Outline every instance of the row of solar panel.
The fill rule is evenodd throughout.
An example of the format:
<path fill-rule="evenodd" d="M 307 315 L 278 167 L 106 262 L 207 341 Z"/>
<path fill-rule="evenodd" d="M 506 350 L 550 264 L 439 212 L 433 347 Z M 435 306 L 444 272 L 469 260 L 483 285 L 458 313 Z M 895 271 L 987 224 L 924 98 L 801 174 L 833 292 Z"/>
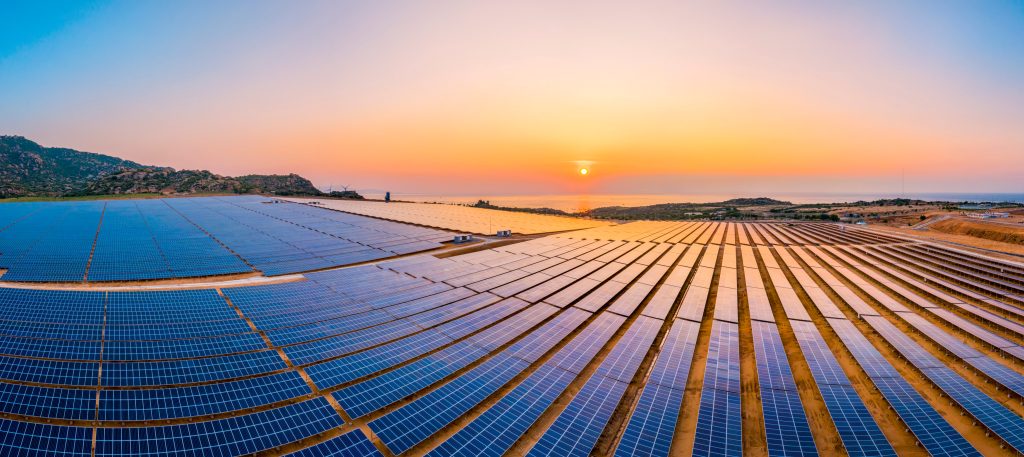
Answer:
<path fill-rule="evenodd" d="M 3 227 L 0 239 L 0 268 L 8 269 L 3 278 L 9 281 L 128 281 L 217 275 L 252 272 L 254 267 L 269 275 L 274 275 L 321 269 L 436 248 L 450 236 L 445 232 L 373 219 L 295 204 L 266 205 L 263 197 L 203 198 L 136 200 L 117 200 L 105 202 L 17 203 L 0 207 L 0 219 L 10 221 Z"/>

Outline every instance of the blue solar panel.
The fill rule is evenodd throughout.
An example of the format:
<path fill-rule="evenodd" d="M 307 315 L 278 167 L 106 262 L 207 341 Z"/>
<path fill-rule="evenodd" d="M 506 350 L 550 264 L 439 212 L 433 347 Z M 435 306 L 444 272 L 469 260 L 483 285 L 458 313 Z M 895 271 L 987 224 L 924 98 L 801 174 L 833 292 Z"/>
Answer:
<path fill-rule="evenodd" d="M 673 439 L 683 397 L 683 390 L 654 383 L 647 383 L 634 410 L 623 435 L 615 451 L 616 457 L 648 456 L 668 456 Z"/>
<path fill-rule="evenodd" d="M 216 381 L 264 374 L 285 369 L 286 365 L 275 351 L 266 350 L 241 354 L 194 359 L 152 362 L 103 362 L 103 386 L 161 386 L 187 384 Z"/>
<path fill-rule="evenodd" d="M 761 398 L 768 450 L 770 456 L 804 456 L 818 455 L 815 445 L 798 392 L 793 390 L 766 389 L 762 387 Z"/>
<path fill-rule="evenodd" d="M 613 437 L 616 456 L 668 455 L 674 444 L 680 414 L 695 414 L 694 455 L 734 455 L 742 451 L 742 420 L 764 420 L 768 455 L 815 455 L 816 449 L 778 328 L 763 316 L 768 296 L 755 297 L 760 272 L 746 268 L 754 351 L 763 417 L 741 419 L 740 362 L 732 247 L 711 246 L 698 266 L 703 245 L 673 244 L 671 240 L 694 240 L 714 223 L 671 223 L 663 229 L 643 224 L 599 229 L 625 232 L 638 241 L 577 240 L 564 234 L 449 257 L 411 256 L 350 268 L 325 270 L 275 284 L 214 289 L 117 291 L 0 289 L 0 455 L 231 455 L 293 452 L 297 455 L 368 455 L 417 453 L 498 456 L 513 448 L 540 456 L 593 454 L 601 436 Z M 260 271 L 273 275 L 378 259 L 435 247 L 450 237 L 443 232 L 294 204 L 267 204 L 264 196 L 0 206 L 0 268 L 8 268 L 3 280 L 91 282 L 175 278 Z M 841 313 L 827 320 L 886 402 L 931 455 L 979 455 L 901 374 Z M 810 318 L 789 322 L 830 416 L 849 455 L 893 455 L 893 449 L 857 393 L 872 386 L 853 384 Z M 1024 449 L 1024 419 L 953 370 L 877 313 L 863 319 L 972 419 L 1016 450 Z M 970 367 L 1014 392 L 1024 393 L 1024 376 L 915 314 L 903 319 Z M 985 279 L 978 294 L 969 283 L 979 275 L 1002 281 L 1005 275 L 953 263 L 920 271 L 988 309 L 1024 316 L 986 294 L 1011 286 Z M 682 404 L 708 295 L 715 276 L 720 277 L 707 357 L 699 403 Z M 785 304 L 804 309 L 780 269 L 767 265 Z M 774 227 L 767 234 L 814 244 L 814 231 L 800 227 Z M 824 280 L 856 308 L 858 297 L 829 274 Z M 981 338 L 1009 352 L 1018 349 L 1010 340 L 989 334 Z M 927 255 L 910 246 L 890 251 L 902 259 Z M 810 255 L 796 249 L 780 251 L 782 258 Z M 805 287 L 817 306 L 825 293 Z M 336 401 L 356 423 L 343 423 Z M 682 253 L 687 255 L 668 278 L 663 278 Z M 726 262 L 717 266 L 718 249 L 725 249 Z M 546 411 L 551 426 L 536 427 Z M 653 344 L 669 324 L 660 348 Z M 809 274 L 793 271 L 802 285 Z M 627 417 L 613 418 L 620 406 Z M 677 316 L 667 316 L 679 300 Z"/>
<path fill-rule="evenodd" d="M 792 328 L 817 385 L 850 385 L 850 381 L 813 323 L 798 321 L 790 321 Z"/>
<path fill-rule="evenodd" d="M 160 325 L 175 323 L 194 326 L 196 322 L 229 321 L 244 324 L 235 311 L 213 289 L 200 290 L 155 291 L 145 292 L 110 292 L 107 297 L 106 321 L 110 325 L 139 325 L 143 324 Z"/>
<path fill-rule="evenodd" d="M 516 441 L 537 419 L 570 383 L 577 375 L 550 364 L 543 365 L 486 411 L 428 454 L 433 457 L 450 456 L 462 456 L 473 457 L 480 456 L 497 457 L 503 455 Z"/>
<path fill-rule="evenodd" d="M 1019 452 L 1024 452 L 1024 420 L 971 384 L 949 368 L 943 367 L 927 368 L 923 370 L 924 374 L 950 397 L 954 401 L 1007 442 L 1012 447 Z"/>
<path fill-rule="evenodd" d="M 262 350 L 267 348 L 265 342 L 258 334 L 250 332 L 244 334 L 213 337 L 176 340 L 142 341 L 107 341 L 104 345 L 104 359 L 114 361 L 133 361 L 179 359 L 224 355 Z"/>
<path fill-rule="evenodd" d="M 778 329 L 774 323 L 751 321 L 757 370 L 761 394 L 762 407 L 769 455 L 793 456 L 798 455 L 817 455 L 814 442 L 788 361 Z"/>
<path fill-rule="evenodd" d="M 52 419 L 81 420 L 92 420 L 95 415 L 96 407 L 95 403 L 96 393 L 95 389 L 71 389 L 48 387 L 42 387 L 4 383 L 0 382 L 0 412 L 11 414 Z"/>
<path fill-rule="evenodd" d="M 715 321 L 713 325 L 710 338 L 704 384 L 705 389 L 710 388 L 733 392 L 740 392 L 739 343 L 738 324 Z"/>
<path fill-rule="evenodd" d="M 203 416 L 263 406 L 311 394 L 310 388 L 297 372 L 290 371 L 272 375 L 221 383 L 185 387 L 133 390 L 117 390 L 105 389 L 100 391 L 99 420 L 120 421 L 144 421 Z"/>
<path fill-rule="evenodd" d="M 587 382 L 529 452 L 528 456 L 589 456 L 592 450 L 629 384 L 596 373 Z"/>
<path fill-rule="evenodd" d="M 99 363 L 93 362 L 69 362 L 20 358 L 0 356 L 0 379 L 9 381 L 24 382 L 68 386 L 93 386 L 97 385 L 99 373 Z"/>
<path fill-rule="evenodd" d="M 978 455 L 977 451 L 936 411 L 927 402 L 887 361 L 849 321 L 829 318 L 829 322 L 860 364 L 866 371 L 878 390 L 930 454 L 935 456 L 946 455 L 951 456 Z"/>
<path fill-rule="evenodd" d="M 663 321 L 645 316 L 640 316 L 632 324 L 598 368 L 597 374 L 627 383 L 631 382 L 636 372 L 661 328 Z"/>
<path fill-rule="evenodd" d="M 922 369 L 926 376 L 962 407 L 1018 450 L 1024 450 L 1024 421 L 990 398 L 929 354 L 919 345 L 882 318 L 865 319 L 880 333 L 906 358 L 912 363 Z"/>
<path fill-rule="evenodd" d="M 102 340 L 103 325 L 86 325 L 41 323 L 0 320 L 0 335 L 30 338 L 76 340 Z"/>
<path fill-rule="evenodd" d="M 267 450 L 287 443 L 294 442 L 342 425 L 342 419 L 323 397 L 319 397 L 308 401 L 246 415 L 211 421 L 177 425 L 139 427 L 97 428 L 95 456 L 132 456 L 139 455 L 188 456 L 198 455 L 219 456 L 235 456 Z"/>
<path fill-rule="evenodd" d="M 483 350 L 478 349 L 467 343 L 460 342 L 431 355 L 379 376 L 342 389 L 332 395 L 352 418 L 358 418 L 391 404 L 436 382 L 464 367 L 486 354 Z"/>
<path fill-rule="evenodd" d="M 926 400 L 922 397 L 903 378 L 878 378 L 873 380 L 879 391 L 886 399 L 904 422 L 930 454 L 934 456 L 975 456 L 982 455 L 930 406 Z"/>
<path fill-rule="evenodd" d="M 402 453 L 419 443 L 456 419 L 495 391 L 526 367 L 528 363 L 504 354 L 499 354 L 472 370 L 415 401 L 368 424 L 388 448 L 397 453 Z"/>
<path fill-rule="evenodd" d="M 510 345 L 508 349 L 509 354 L 529 362 L 534 362 L 556 345 L 588 318 L 591 314 L 575 308 L 568 308 L 536 330 Z"/>
<path fill-rule="evenodd" d="M 0 454 L 15 456 L 33 456 L 37 455 L 74 457 L 89 455 L 92 445 L 92 437 L 93 429 L 89 427 L 64 426 L 16 421 L 0 418 Z"/>
<path fill-rule="evenodd" d="M 306 371 L 318 388 L 323 389 L 340 385 L 391 367 L 452 342 L 451 338 L 431 329 L 393 342 L 364 351 L 307 367 Z"/>
<path fill-rule="evenodd" d="M 294 457 L 381 457 L 383 456 L 359 428 L 352 431 L 318 444 L 287 455 Z"/>
<path fill-rule="evenodd" d="M 705 387 L 702 392 L 695 435 L 693 450 L 693 456 L 736 456 L 742 454 L 741 401 L 739 392 Z"/>
<path fill-rule="evenodd" d="M 583 369 L 625 321 L 623 317 L 608 313 L 602 313 L 571 341 L 565 348 L 554 355 L 551 360 L 558 367 L 577 373 Z"/>
<path fill-rule="evenodd" d="M 14 356 L 74 361 L 92 361 L 99 360 L 101 341 L 80 341 L 49 339 L 49 340 L 29 338 L 8 337 L 0 335 L 0 354 Z"/>
<path fill-rule="evenodd" d="M 770 389 L 797 390 L 792 373 L 776 324 L 754 321 L 751 323 L 759 383 L 761 390 Z"/>
<path fill-rule="evenodd" d="M 791 321 L 796 337 L 823 399 L 847 451 L 852 455 L 896 455 L 892 448 L 854 389 L 837 361 L 813 323 L 798 321 Z"/>
<path fill-rule="evenodd" d="M 103 321 L 104 293 L 100 292 L 89 292 L 54 290 L 41 290 L 0 288 L 0 305 L 4 311 L 4 319 L 30 322 L 64 324 L 86 324 L 101 325 Z M 3 279 L 10 280 L 6 273 Z"/>
<path fill-rule="evenodd" d="M 896 454 L 852 386 L 846 385 L 819 385 L 819 390 L 846 449 L 850 455 L 883 456 L 896 456 Z"/>

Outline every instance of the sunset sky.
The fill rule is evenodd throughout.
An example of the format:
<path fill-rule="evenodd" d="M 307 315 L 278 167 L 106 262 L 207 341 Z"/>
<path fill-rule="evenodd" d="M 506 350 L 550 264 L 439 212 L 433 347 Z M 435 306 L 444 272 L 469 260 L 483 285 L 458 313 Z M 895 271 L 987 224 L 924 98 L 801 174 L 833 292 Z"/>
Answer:
<path fill-rule="evenodd" d="M 135 1 L 113 2 L 5 2 L 0 17 L 0 134 L 21 134 L 42 144 L 106 153 L 149 164 L 206 169 L 222 174 L 299 172 L 320 186 L 347 184 L 355 188 L 444 194 L 502 193 L 880 192 L 898 190 L 902 173 L 913 192 L 1024 192 L 1024 1 L 750 1 L 746 2 L 370 1 L 321 2 Z M 589 177 L 578 176 L 579 161 L 591 161 Z"/>

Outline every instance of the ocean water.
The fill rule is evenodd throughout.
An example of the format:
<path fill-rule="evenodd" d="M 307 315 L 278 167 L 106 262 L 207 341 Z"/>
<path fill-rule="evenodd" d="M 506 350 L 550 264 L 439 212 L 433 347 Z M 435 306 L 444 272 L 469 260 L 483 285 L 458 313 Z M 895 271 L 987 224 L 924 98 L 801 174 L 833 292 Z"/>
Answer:
<path fill-rule="evenodd" d="M 1024 203 L 1024 193 L 909 193 L 905 195 L 893 194 L 790 193 L 753 195 L 749 194 L 625 194 L 563 195 L 433 195 L 392 193 L 392 199 L 422 202 L 434 202 L 460 204 L 472 204 L 482 199 L 499 206 L 539 208 L 544 207 L 574 212 L 609 206 L 642 206 L 667 203 L 699 203 L 718 202 L 734 198 L 767 197 L 800 204 L 819 203 L 843 203 L 891 198 L 908 198 L 935 201 L 998 202 Z M 367 193 L 367 198 L 383 198 L 383 194 Z"/>

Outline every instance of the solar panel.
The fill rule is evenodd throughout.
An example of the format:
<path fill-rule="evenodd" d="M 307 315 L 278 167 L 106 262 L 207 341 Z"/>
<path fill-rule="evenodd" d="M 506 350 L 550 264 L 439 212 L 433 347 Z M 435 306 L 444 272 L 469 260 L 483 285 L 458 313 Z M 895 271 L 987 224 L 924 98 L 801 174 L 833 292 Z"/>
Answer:
<path fill-rule="evenodd" d="M 706 387 L 702 391 L 693 448 L 693 456 L 734 456 L 742 454 L 741 401 L 739 392 Z"/>
<path fill-rule="evenodd" d="M 652 383 L 645 387 L 632 414 L 621 439 L 615 451 L 615 457 L 638 456 L 668 456 L 673 439 L 683 395 L 683 390 Z"/>
<path fill-rule="evenodd" d="M 526 362 L 503 354 L 499 354 L 472 370 L 411 403 L 373 421 L 369 425 L 391 451 L 398 453 L 404 452 L 422 441 L 456 419 L 510 380 L 527 366 Z"/>
<path fill-rule="evenodd" d="M 438 381 L 484 356 L 486 352 L 467 343 L 457 343 L 449 347 L 395 370 L 339 390 L 332 395 L 352 418 L 358 418 L 389 405 Z"/>
<path fill-rule="evenodd" d="M 770 456 L 807 456 L 818 455 L 815 445 L 799 395 L 797 390 L 767 389 L 762 386 L 761 393 L 761 398 L 768 452 Z"/>
<path fill-rule="evenodd" d="M 0 379 L 9 381 L 80 387 L 85 386 L 95 386 L 98 380 L 99 372 L 99 362 L 72 362 L 18 358 L 14 357 L 0 356 Z"/>
<path fill-rule="evenodd" d="M 877 388 L 908 427 L 920 441 L 922 446 L 933 456 L 973 456 L 982 455 L 947 422 L 904 379 L 895 377 L 889 378 L 871 378 Z"/>
<path fill-rule="evenodd" d="M 476 456 L 480 455 L 497 456 L 503 455 L 554 401 L 577 375 L 559 368 L 549 363 L 543 365 L 474 420 L 428 454 L 433 457 L 448 456 Z"/>
<path fill-rule="evenodd" d="M 625 321 L 623 317 L 608 313 L 602 313 L 560 351 L 553 356 L 551 360 L 556 366 L 575 373 L 580 373 L 583 369 Z"/>
<path fill-rule="evenodd" d="M 843 441 L 844 446 L 851 455 L 896 456 L 896 453 L 856 393 L 853 387 L 848 385 L 828 384 L 819 384 L 819 389 L 831 417 Z"/>
<path fill-rule="evenodd" d="M 626 332 L 619 340 L 598 368 L 596 374 L 609 377 L 625 383 L 631 382 L 636 372 L 646 355 L 662 326 L 662 321 L 644 316 L 639 316 L 630 326 Z"/>
<path fill-rule="evenodd" d="M 93 420 L 96 410 L 95 397 L 95 390 L 57 388 L 53 387 L 43 387 L 0 382 L 0 398 L 4 398 L 0 405 L 0 412 L 10 414 L 50 419 L 77 420 Z"/>
<path fill-rule="evenodd" d="M 342 419 L 323 397 L 319 397 L 306 401 L 260 412 L 218 420 L 177 425 L 106 428 L 97 428 L 95 456 L 121 456 L 142 455 L 185 456 L 193 455 L 230 456 L 254 453 L 306 438 L 344 424 Z"/>
<path fill-rule="evenodd" d="M 527 456 L 589 456 L 600 435 L 615 409 L 628 384 L 597 373 L 591 377 L 529 452 Z"/>
<path fill-rule="evenodd" d="M 184 387 L 132 390 L 117 390 L 105 389 L 100 391 L 99 406 L 99 419 L 110 421 L 147 421 L 210 415 L 264 406 L 310 394 L 309 387 L 297 372 L 290 371 L 276 374 L 228 382 Z"/>
<path fill-rule="evenodd" d="M 0 453 L 7 455 L 31 455 L 78 456 L 89 455 L 92 447 L 92 427 L 66 426 L 17 421 L 0 418 Z"/>
<path fill-rule="evenodd" d="M 954 401 L 1019 452 L 1024 448 L 1024 420 L 984 393 L 950 369 L 945 367 L 923 369 L 924 374 L 950 397 Z"/>
<path fill-rule="evenodd" d="M 359 428 L 352 431 L 293 453 L 287 455 L 297 457 L 381 457 L 383 456 Z"/>
<path fill-rule="evenodd" d="M 1012 266 L 860 230 L 843 233 L 830 224 L 801 224 L 647 221 L 609 225 L 447 256 L 415 255 L 341 269 L 328 268 L 435 248 L 451 237 L 445 232 L 295 204 L 267 204 L 264 196 L 0 205 L 0 268 L 8 269 L 3 280 L 89 282 L 178 278 L 260 271 L 269 275 L 323 268 L 288 281 L 241 280 L 220 290 L 195 284 L 151 284 L 144 288 L 0 288 L 0 454 L 87 455 L 101 455 L 231 455 L 291 452 L 296 455 L 367 455 L 419 453 L 434 455 L 502 455 L 509 450 L 552 455 L 669 455 L 680 416 L 695 419 L 694 455 L 735 455 L 743 451 L 742 420 L 763 420 L 769 456 L 817 454 L 790 361 L 773 312 L 784 311 L 820 396 L 849 455 L 895 455 L 859 393 L 878 388 L 870 399 L 890 407 L 907 428 L 891 432 L 902 440 L 916 437 L 930 455 L 979 455 L 957 430 L 966 423 L 1019 451 L 1024 448 L 1024 419 L 988 393 L 993 389 L 1024 393 L 1024 374 L 977 349 L 979 343 L 1010 355 L 1024 354 L 1013 335 L 1020 332 L 1021 275 Z M 932 398 L 920 394 L 875 346 L 879 335 L 969 419 L 954 428 Z M 742 419 L 740 360 L 753 357 L 763 416 Z M 702 323 L 710 333 L 699 402 L 682 403 Z M 863 386 L 851 381 L 831 349 L 842 343 L 871 381 Z M 745 290 L 754 351 L 739 354 L 739 290 Z M 931 354 L 934 345 L 996 386 L 982 388 Z M 829 325 L 842 342 L 826 342 L 818 326 Z M 716 295 L 713 321 L 703 324 L 709 295 Z M 813 304 L 827 319 L 812 321 L 805 306 Z M 845 305 L 859 314 L 862 324 L 845 320 Z M 780 308 L 773 310 L 767 289 L 777 290 Z M 336 406 L 357 420 L 345 424 Z"/>
<path fill-rule="evenodd" d="M 285 369 L 286 365 L 275 351 L 266 350 L 233 355 L 183 360 L 149 362 L 114 362 L 104 361 L 102 383 L 105 386 L 125 387 L 130 386 L 164 386 L 219 381 L 250 376 L 266 374 Z M 98 364 L 93 364 L 88 373 L 97 373 Z"/>
<path fill-rule="evenodd" d="M 740 392 L 740 366 L 738 325 L 724 322 L 715 322 L 712 328 L 707 359 L 707 366 L 705 372 L 704 389 L 710 388 L 733 392 Z"/>

